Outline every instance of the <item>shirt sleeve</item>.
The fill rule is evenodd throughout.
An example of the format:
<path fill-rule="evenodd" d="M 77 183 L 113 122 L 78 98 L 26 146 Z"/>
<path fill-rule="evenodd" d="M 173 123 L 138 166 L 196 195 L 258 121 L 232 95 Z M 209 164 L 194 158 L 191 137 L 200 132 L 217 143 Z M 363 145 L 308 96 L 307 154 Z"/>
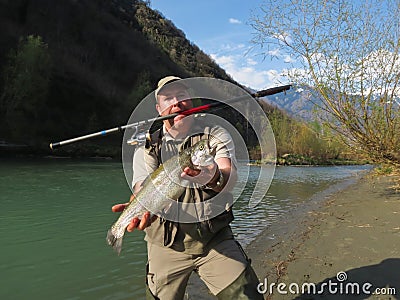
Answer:
<path fill-rule="evenodd" d="M 132 189 L 138 181 L 140 182 L 145 180 L 149 174 L 156 170 L 158 166 L 158 162 L 155 154 L 151 153 L 143 146 L 137 148 L 134 154 L 133 159 L 133 170 Z"/>
<path fill-rule="evenodd" d="M 215 161 L 219 158 L 229 158 L 234 165 L 237 166 L 236 161 L 235 149 L 232 137 L 227 130 L 219 126 L 211 128 L 210 133 L 211 137 L 210 142 L 210 147 L 212 148 L 216 146 L 216 150 Z"/>

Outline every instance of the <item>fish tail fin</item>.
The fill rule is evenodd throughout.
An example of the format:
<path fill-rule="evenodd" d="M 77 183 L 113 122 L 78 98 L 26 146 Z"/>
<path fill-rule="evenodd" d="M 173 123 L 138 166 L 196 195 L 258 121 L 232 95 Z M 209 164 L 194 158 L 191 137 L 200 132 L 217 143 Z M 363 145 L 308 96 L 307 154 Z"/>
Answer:
<path fill-rule="evenodd" d="M 123 236 L 122 236 L 119 238 L 116 237 L 113 233 L 111 229 L 109 229 L 107 235 L 107 241 L 110 246 L 116 251 L 118 255 L 120 255 L 122 247 Z"/>

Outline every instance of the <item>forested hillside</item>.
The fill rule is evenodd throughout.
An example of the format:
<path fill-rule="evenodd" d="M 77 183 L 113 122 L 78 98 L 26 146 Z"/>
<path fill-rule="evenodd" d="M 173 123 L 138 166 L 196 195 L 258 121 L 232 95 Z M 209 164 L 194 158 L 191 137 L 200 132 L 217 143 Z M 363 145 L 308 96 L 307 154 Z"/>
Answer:
<path fill-rule="evenodd" d="M 136 0 L 0 0 L 0 25 L 2 29 L 0 36 L 0 153 L 49 154 L 76 156 L 119 156 L 121 151 L 121 134 L 95 139 L 66 146 L 51 154 L 49 147 L 50 143 L 125 124 L 137 103 L 153 90 L 157 81 L 163 76 L 173 74 L 183 77 L 196 76 L 214 77 L 236 83 L 206 54 L 186 38 L 184 33 L 158 12 L 150 9 L 146 1 Z M 262 106 L 270 117 L 275 134 L 278 154 L 282 156 L 289 154 L 318 158 L 316 162 L 338 157 L 341 149 L 316 128 L 311 129 L 305 124 L 294 120 L 263 102 Z M 223 110 L 223 116 L 237 126 L 238 130 L 245 127 L 245 120 L 237 113 Z M 253 159 L 258 159 L 257 141 L 251 131 L 246 131 L 245 138 Z M 303 159 L 294 162 L 302 163 Z"/>
<path fill-rule="evenodd" d="M 158 79 L 166 75 L 175 74 L 183 77 L 194 76 L 210 76 L 234 82 L 220 67 L 196 46 L 186 39 L 184 34 L 159 13 L 150 9 L 145 2 L 120 0 L 107 1 L 97 0 L 34 0 L 0 0 L 0 22 L 2 30 L 0 37 L 0 95 L 0 140 L 27 144 L 33 149 L 45 149 L 49 141 L 62 139 L 125 123 L 136 104 L 153 89 Z M 120 136 L 113 138 L 107 138 L 107 144 L 120 145 Z"/>

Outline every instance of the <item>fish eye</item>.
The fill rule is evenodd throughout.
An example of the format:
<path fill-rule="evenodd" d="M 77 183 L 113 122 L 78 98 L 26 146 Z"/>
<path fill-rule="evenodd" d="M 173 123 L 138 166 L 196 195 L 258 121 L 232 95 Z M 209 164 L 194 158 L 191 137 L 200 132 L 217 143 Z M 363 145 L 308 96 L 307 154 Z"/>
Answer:
<path fill-rule="evenodd" d="M 200 151 L 204 150 L 204 145 L 200 145 L 199 148 Z"/>

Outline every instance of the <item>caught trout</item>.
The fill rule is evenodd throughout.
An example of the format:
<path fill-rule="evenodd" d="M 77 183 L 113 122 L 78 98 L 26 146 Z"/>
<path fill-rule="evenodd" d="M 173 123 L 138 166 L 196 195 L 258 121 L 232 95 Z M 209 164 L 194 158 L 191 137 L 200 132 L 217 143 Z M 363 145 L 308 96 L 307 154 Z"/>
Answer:
<path fill-rule="evenodd" d="M 201 140 L 190 148 L 182 150 L 179 154 L 170 158 L 157 168 L 144 182 L 142 187 L 133 200 L 124 210 L 116 222 L 112 226 L 107 235 L 107 242 L 119 255 L 121 251 L 122 242 L 126 228 L 133 218 L 142 216 L 144 212 L 149 211 L 155 214 L 159 214 L 168 209 L 168 206 L 171 205 L 171 199 L 176 200 L 184 193 L 187 185 L 187 181 L 181 178 L 181 174 L 184 168 L 188 167 L 195 169 L 212 164 L 215 154 L 215 148 L 211 150 L 208 140 Z"/>

